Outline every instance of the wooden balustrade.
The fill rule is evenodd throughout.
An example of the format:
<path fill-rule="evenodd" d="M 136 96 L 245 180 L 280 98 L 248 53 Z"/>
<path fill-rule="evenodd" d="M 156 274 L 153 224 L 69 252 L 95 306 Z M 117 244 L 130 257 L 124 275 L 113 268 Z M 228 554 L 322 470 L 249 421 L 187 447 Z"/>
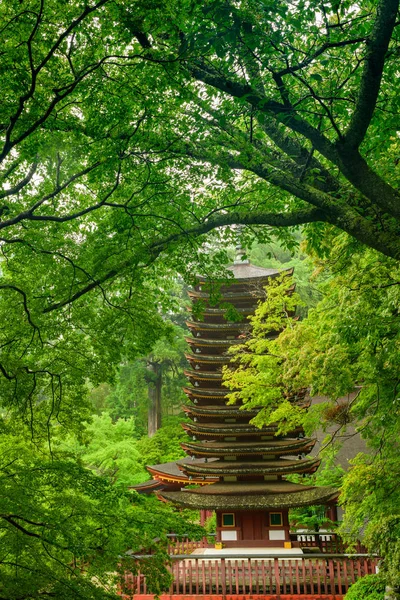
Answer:
<path fill-rule="evenodd" d="M 348 547 L 336 532 L 322 531 L 298 531 L 290 533 L 290 539 L 297 546 L 301 548 L 313 548 L 318 549 L 322 553 L 328 553 L 332 554 L 337 553 L 345 553 L 350 551 Z M 354 553 L 365 553 L 368 551 L 359 541 L 354 549 Z"/>
<path fill-rule="evenodd" d="M 377 559 L 362 555 L 344 555 L 322 554 L 306 556 L 272 556 L 234 557 L 222 553 L 217 558 L 204 555 L 177 555 L 171 557 L 170 569 L 172 580 L 169 590 L 165 590 L 165 597 L 178 596 L 241 596 L 272 596 L 278 600 L 286 597 L 335 598 L 342 598 L 351 584 L 361 577 L 376 572 Z M 138 600 L 149 596 L 148 583 L 140 572 L 136 575 L 127 574 L 125 583 L 124 598 Z"/>

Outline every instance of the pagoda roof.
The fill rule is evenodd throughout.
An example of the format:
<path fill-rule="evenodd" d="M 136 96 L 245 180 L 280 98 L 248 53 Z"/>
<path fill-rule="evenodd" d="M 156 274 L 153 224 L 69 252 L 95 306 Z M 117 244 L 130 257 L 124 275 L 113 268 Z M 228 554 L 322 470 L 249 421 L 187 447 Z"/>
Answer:
<path fill-rule="evenodd" d="M 214 397 L 219 398 L 223 398 L 231 392 L 230 390 L 226 389 L 217 388 L 213 389 L 197 387 L 184 387 L 183 390 L 186 394 L 191 395 L 197 397 L 206 397 L 210 398 Z"/>
<path fill-rule="evenodd" d="M 129 486 L 128 485 L 128 489 L 134 490 L 138 492 L 139 494 L 144 493 L 149 493 L 153 491 L 157 491 L 162 490 L 164 486 L 163 483 L 158 480 L 154 479 L 152 479 L 135 485 Z"/>
<path fill-rule="evenodd" d="M 198 369 L 200 370 L 184 370 L 184 375 L 189 378 L 193 378 L 197 380 L 222 380 L 222 372 L 209 371 L 205 371 Z"/>
<path fill-rule="evenodd" d="M 201 338 L 185 337 L 185 340 L 191 345 L 203 347 L 229 347 L 233 345 L 240 344 L 244 344 L 244 339 L 213 339 Z"/>
<path fill-rule="evenodd" d="M 293 267 L 288 269 L 280 270 L 272 268 L 267 268 L 256 266 L 247 261 L 241 261 L 240 263 L 236 262 L 226 267 L 233 275 L 233 279 L 228 281 L 234 283 L 235 280 L 253 280 L 257 281 L 261 278 L 273 278 L 283 274 L 288 276 L 292 275 L 294 271 Z M 210 281 L 207 277 L 199 276 L 199 282 L 201 285 Z"/>
<path fill-rule="evenodd" d="M 229 364 L 231 360 L 231 356 L 219 355 L 211 355 L 199 354 L 185 353 L 185 357 L 190 363 L 191 361 L 199 363 L 220 364 L 222 365 Z"/>
<path fill-rule="evenodd" d="M 193 475 L 221 476 L 228 475 L 238 476 L 245 475 L 282 475 L 292 473 L 305 473 L 314 472 L 320 464 L 321 459 L 317 458 L 299 459 L 284 459 L 257 461 L 235 461 L 213 460 L 207 463 L 203 462 L 193 461 L 186 463 L 180 467 L 186 474 Z"/>
<path fill-rule="evenodd" d="M 271 425 L 259 428 L 249 424 L 235 423 L 192 423 L 182 423 L 182 427 L 193 435 L 224 436 L 253 436 L 274 435 L 278 429 L 278 425 Z M 298 428 L 298 430 L 293 431 L 292 434 L 302 432 L 303 428 Z"/>
<path fill-rule="evenodd" d="M 259 409 L 246 410 L 242 409 L 237 405 L 212 405 L 208 406 L 186 405 L 182 407 L 185 413 L 190 413 L 196 416 L 209 416 L 216 417 L 214 416 L 230 418 L 228 417 L 237 418 L 237 417 L 244 418 L 251 418 L 257 415 L 259 411 Z"/>
<path fill-rule="evenodd" d="M 301 490 L 294 491 L 284 490 L 274 492 L 271 485 L 255 493 L 249 493 L 249 482 L 236 483 L 236 491 L 229 493 L 212 493 L 212 489 L 216 483 L 209 487 L 209 494 L 200 494 L 191 489 L 178 492 L 159 492 L 164 499 L 185 507 L 195 509 L 218 510 L 235 510 L 280 509 L 323 504 L 336 500 L 340 492 L 332 487 L 305 487 Z"/>
<path fill-rule="evenodd" d="M 242 321 L 238 322 L 214 323 L 203 322 L 193 321 L 186 321 L 186 325 L 190 328 L 202 331 L 214 331 L 218 333 L 226 331 L 247 331 L 251 328 L 250 324 Z"/>
<path fill-rule="evenodd" d="M 200 477 L 198 482 L 194 479 L 190 481 L 188 476 L 184 473 L 180 467 L 184 467 L 188 462 L 193 462 L 190 457 L 185 457 L 185 458 L 170 462 L 148 466 L 146 468 L 150 474 L 155 478 L 152 480 L 164 483 L 173 484 L 180 483 L 178 484 L 198 483 L 201 485 L 215 481 L 215 479 L 211 479 L 208 481 L 204 481 L 204 476 Z M 205 459 L 198 459 L 198 463 L 203 463 Z"/>
<path fill-rule="evenodd" d="M 274 480 L 276 481 L 246 481 L 224 482 L 219 481 L 210 485 L 205 488 L 198 487 L 189 489 L 191 493 L 201 495 L 207 494 L 218 495 L 239 495 L 250 496 L 256 494 L 263 494 L 267 495 L 303 492 L 311 489 L 315 486 L 309 485 L 303 485 L 283 480 L 283 481 Z"/>
<path fill-rule="evenodd" d="M 258 281 L 256 285 L 252 288 L 245 289 L 240 291 L 232 292 L 222 292 L 220 295 L 222 300 L 227 301 L 242 300 L 255 301 L 266 297 L 266 292 L 263 287 Z M 188 296 L 194 300 L 203 299 L 209 299 L 212 294 L 208 292 L 193 290 L 188 291 Z"/>
<path fill-rule="evenodd" d="M 192 454 L 196 456 L 213 457 L 230 456 L 240 456 L 267 455 L 280 456 L 285 454 L 292 455 L 305 453 L 309 453 L 317 441 L 315 439 L 305 438 L 297 439 L 287 438 L 283 440 L 279 439 L 270 441 L 244 442 L 237 441 L 231 442 L 182 442 L 181 446 L 188 454 Z"/>
<path fill-rule="evenodd" d="M 228 310 L 227 308 L 221 308 L 205 306 L 201 311 L 201 314 L 205 316 L 224 316 Z M 240 308 L 235 308 L 235 312 L 244 317 L 253 313 L 253 307 L 246 307 L 242 308 L 238 307 Z M 189 306 L 188 309 L 189 312 L 193 312 L 192 306 Z M 195 321 L 199 320 L 194 317 Z M 226 321 L 229 322 L 231 321 Z"/>

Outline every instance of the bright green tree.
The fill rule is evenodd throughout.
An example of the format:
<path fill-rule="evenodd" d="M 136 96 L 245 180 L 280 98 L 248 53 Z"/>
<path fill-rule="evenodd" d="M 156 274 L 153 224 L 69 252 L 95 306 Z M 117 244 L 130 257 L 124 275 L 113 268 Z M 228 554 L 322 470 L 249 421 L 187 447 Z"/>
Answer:
<path fill-rule="evenodd" d="M 80 444 L 76 438 L 70 439 L 68 444 L 61 443 L 61 448 L 73 450 L 74 454 L 79 457 L 83 464 L 108 480 L 111 484 L 121 486 L 124 490 L 128 486 L 145 480 L 149 477 L 143 469 L 141 455 L 137 447 L 138 438 L 133 417 L 126 419 L 121 418 L 113 422 L 109 413 L 103 412 L 100 416 L 94 415 L 86 427 Z"/>
<path fill-rule="evenodd" d="M 61 600 L 92 599 L 117 599 L 118 584 L 125 569 L 134 572 L 139 568 L 138 561 L 129 557 L 129 552 L 154 551 L 154 559 L 140 562 L 140 569 L 148 573 L 148 583 L 155 593 L 169 585 L 169 576 L 165 564 L 166 533 L 173 531 L 198 536 L 201 531 L 183 520 L 181 516 L 155 499 L 141 497 L 135 493 L 125 493 L 110 484 L 108 478 L 101 477 L 81 466 L 71 455 L 55 450 L 50 454 L 48 447 L 25 440 L 19 427 L 16 431 L 3 431 L 0 440 L 1 457 L 0 468 L 2 491 L 0 502 L 0 543 L 1 547 L 0 568 L 0 584 L 2 597 L 12 600 L 34 600 L 44 597 L 54 597 Z"/>
<path fill-rule="evenodd" d="M 320 263 L 331 275 L 321 287 L 323 298 L 304 320 L 286 328 L 276 340 L 266 339 L 263 327 L 273 322 L 276 288 L 269 290 L 270 299 L 256 313 L 253 336 L 239 356 L 251 369 L 242 368 L 228 375 L 229 387 L 240 389 L 231 396 L 243 398 L 244 403 L 264 406 L 255 423 L 268 423 L 281 420 L 281 430 L 286 432 L 301 423 L 309 434 L 321 426 L 335 425 L 332 441 L 340 434 L 344 434 L 350 422 L 368 443 L 370 454 L 357 456 L 343 480 L 340 501 L 346 511 L 340 532 L 349 543 L 361 538 L 368 548 L 383 557 L 382 572 L 390 584 L 398 585 L 399 562 L 398 523 L 400 512 L 399 496 L 397 492 L 400 473 L 400 463 L 397 449 L 400 420 L 398 389 L 400 379 L 399 364 L 400 321 L 400 275 L 398 263 L 371 250 L 349 253 L 355 246 L 345 236 L 341 236 L 333 247 L 330 259 Z M 302 411 L 283 398 L 282 390 L 294 393 L 308 387 L 311 395 L 326 395 L 326 402 Z"/>

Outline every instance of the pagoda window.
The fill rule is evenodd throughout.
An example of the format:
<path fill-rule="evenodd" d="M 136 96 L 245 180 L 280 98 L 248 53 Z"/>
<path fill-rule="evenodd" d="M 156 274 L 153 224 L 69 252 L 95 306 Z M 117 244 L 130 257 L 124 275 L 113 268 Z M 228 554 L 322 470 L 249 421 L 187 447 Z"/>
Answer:
<path fill-rule="evenodd" d="M 269 525 L 272 526 L 282 526 L 283 524 L 283 516 L 281 512 L 273 512 L 269 513 Z"/>
<path fill-rule="evenodd" d="M 225 527 L 235 527 L 235 514 L 233 513 L 222 513 L 222 526 Z"/>

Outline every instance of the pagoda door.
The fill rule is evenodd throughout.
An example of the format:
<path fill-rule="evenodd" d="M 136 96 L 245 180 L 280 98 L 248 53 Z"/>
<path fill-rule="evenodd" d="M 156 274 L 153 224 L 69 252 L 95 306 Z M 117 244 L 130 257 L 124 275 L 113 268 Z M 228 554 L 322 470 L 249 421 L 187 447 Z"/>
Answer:
<path fill-rule="evenodd" d="M 242 540 L 263 540 L 263 521 L 265 518 L 265 513 L 263 512 L 253 511 L 255 512 L 249 512 L 243 513 L 241 517 L 242 529 Z"/>

